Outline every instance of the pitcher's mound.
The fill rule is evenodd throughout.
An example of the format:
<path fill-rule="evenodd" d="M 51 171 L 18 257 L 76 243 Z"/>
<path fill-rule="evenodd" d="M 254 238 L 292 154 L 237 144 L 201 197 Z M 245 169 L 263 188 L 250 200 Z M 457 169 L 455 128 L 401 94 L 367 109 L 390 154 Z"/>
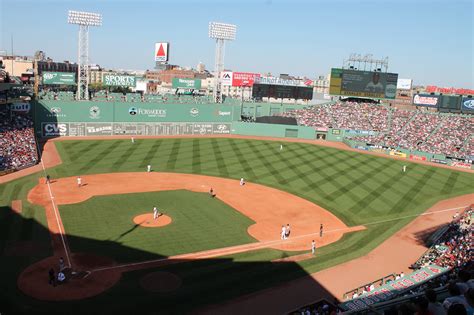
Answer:
<path fill-rule="evenodd" d="M 172 273 L 166 272 L 153 272 L 146 275 L 140 279 L 140 284 L 142 288 L 148 291 L 158 293 L 165 293 L 174 291 L 178 289 L 181 285 L 181 279 L 176 275 Z"/>
<path fill-rule="evenodd" d="M 134 223 L 143 227 L 162 227 L 167 225 L 171 223 L 172 221 L 171 217 L 170 217 L 166 215 L 161 215 L 156 219 L 153 218 L 153 214 L 152 213 L 148 213 L 146 214 L 139 215 L 133 218 Z"/>

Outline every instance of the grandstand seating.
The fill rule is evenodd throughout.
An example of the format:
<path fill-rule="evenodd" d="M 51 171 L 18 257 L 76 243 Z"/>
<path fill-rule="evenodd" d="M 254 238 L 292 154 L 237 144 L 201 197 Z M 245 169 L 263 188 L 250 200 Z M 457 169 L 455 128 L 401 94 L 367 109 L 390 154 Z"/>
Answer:
<path fill-rule="evenodd" d="M 304 109 L 295 110 L 276 115 L 296 118 L 299 125 L 317 127 L 373 131 L 378 134 L 367 136 L 353 136 L 352 139 L 365 142 L 372 145 L 383 146 L 394 149 L 404 149 L 414 151 L 422 151 L 434 154 L 441 154 L 451 157 L 466 159 L 474 155 L 474 117 L 456 114 L 448 114 L 419 110 L 403 110 L 370 103 L 338 102 L 339 103 L 314 106 Z"/>
<path fill-rule="evenodd" d="M 11 120 L 5 109 L 0 110 L 0 155 L 2 158 L 0 161 L 0 171 L 17 170 L 36 164 L 38 160 L 35 137 L 34 138 L 33 121 L 27 116 L 12 114 Z"/>
<path fill-rule="evenodd" d="M 448 293 L 453 295 L 452 288 L 454 285 L 460 293 L 455 293 L 459 296 L 466 295 L 466 299 L 470 298 L 473 303 L 472 295 L 474 288 L 474 279 L 472 279 L 472 270 L 474 266 L 471 247 L 472 245 L 472 220 L 474 213 L 474 204 L 464 210 L 461 214 L 457 213 L 453 216 L 453 220 L 446 229 L 442 229 L 443 232 L 434 243 L 410 268 L 417 269 L 430 265 L 438 266 L 448 268 L 448 271 L 428 281 L 421 284 L 404 287 L 393 295 L 390 301 L 386 301 L 372 305 L 367 309 L 358 311 L 359 314 L 370 314 L 374 313 L 383 314 L 397 314 L 396 312 L 408 305 L 410 309 L 415 309 L 420 306 L 418 304 L 427 290 L 435 289 L 442 301 L 445 297 L 443 305 L 446 314 L 451 305 Z M 370 296 L 373 289 L 366 289 L 361 292 L 361 288 L 356 288 L 343 297 L 348 300 L 364 298 Z M 374 288 L 377 289 L 379 284 L 385 282 L 380 279 L 372 282 L 376 284 Z M 474 304 L 466 304 L 471 312 L 474 311 Z M 358 294 L 349 294 L 356 291 Z"/>

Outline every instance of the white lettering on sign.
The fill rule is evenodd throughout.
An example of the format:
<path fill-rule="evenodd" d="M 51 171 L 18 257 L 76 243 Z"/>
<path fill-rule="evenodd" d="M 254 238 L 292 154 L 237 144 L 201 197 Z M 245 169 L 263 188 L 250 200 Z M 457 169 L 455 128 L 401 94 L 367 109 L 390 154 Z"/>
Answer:
<path fill-rule="evenodd" d="M 437 104 L 438 100 L 438 98 L 437 97 L 433 97 L 416 95 L 414 97 L 414 104 L 420 104 L 433 105 L 433 106 Z"/>

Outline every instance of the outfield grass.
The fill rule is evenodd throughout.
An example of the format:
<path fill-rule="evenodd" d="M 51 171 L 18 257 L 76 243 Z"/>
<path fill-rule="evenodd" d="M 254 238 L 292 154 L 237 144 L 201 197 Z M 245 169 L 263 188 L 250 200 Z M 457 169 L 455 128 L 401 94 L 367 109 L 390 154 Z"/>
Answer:
<path fill-rule="evenodd" d="M 268 249 L 233 255 L 220 259 L 186 263 L 165 268 L 178 274 L 183 280 L 183 286 L 175 295 L 153 296 L 152 301 L 173 308 L 178 302 L 183 307 L 191 307 L 232 297 L 266 287 L 364 255 L 439 200 L 474 192 L 474 175 L 453 170 L 434 167 L 301 143 L 285 143 L 283 152 L 279 151 L 279 142 L 236 139 L 187 138 L 183 139 L 138 139 L 134 145 L 128 140 L 82 141 L 67 141 L 55 142 L 64 164 L 47 171 L 53 178 L 98 173 L 123 172 L 143 172 L 149 163 L 157 171 L 203 174 L 238 179 L 243 177 L 250 181 L 284 190 L 307 199 L 327 209 L 351 226 L 392 219 L 389 223 L 369 225 L 367 230 L 347 235 L 340 241 L 320 249 L 315 258 L 297 263 L 274 265 L 268 261 L 292 254 Z M 49 236 L 45 229 L 44 210 L 28 203 L 26 196 L 41 174 L 37 174 L 0 186 L 0 251 L 10 241 L 33 239 L 49 243 Z M 103 306 L 106 311 L 124 295 L 132 298 L 122 302 L 132 307 L 137 302 L 148 303 L 150 295 L 139 288 L 137 278 L 149 271 L 138 271 L 125 275 L 118 286 L 104 294 L 80 303 L 94 307 Z M 50 253 L 31 257 L 1 257 L 0 268 L 11 271 L 0 285 L 2 292 L 8 292 L 10 297 L 26 305 L 40 305 L 47 308 L 49 304 L 31 300 L 18 293 L 14 279 L 26 265 Z M 134 230 L 119 240 L 104 240 L 105 236 L 92 225 L 74 226 L 74 217 L 80 214 L 70 210 L 83 204 L 60 207 L 68 233 L 82 235 L 97 243 L 113 244 L 113 252 L 121 253 L 122 241 L 132 242 Z M 128 244 L 127 249 L 137 248 L 137 252 L 164 255 L 187 250 L 187 244 L 174 247 L 168 242 L 169 248 L 150 249 Z M 11 215 L 7 208 L 14 199 L 23 200 L 24 213 L 19 216 Z M 200 239 L 200 246 L 219 246 L 231 240 Z M 123 233 L 130 226 L 120 226 L 112 235 Z M 88 209 L 91 217 L 98 214 L 95 209 Z M 402 165 L 408 165 L 407 173 L 401 173 Z M 241 238 L 236 234 L 237 242 L 249 242 Z M 239 229 L 245 228 L 248 223 L 242 223 Z M 100 202 L 94 198 L 88 202 Z M 414 216 L 398 220 L 402 216 Z M 129 211 L 137 211 L 127 206 Z M 117 204 L 126 205 L 120 200 Z"/>
<path fill-rule="evenodd" d="M 58 206 L 67 235 L 75 236 L 69 242 L 72 252 L 89 252 L 114 258 L 118 262 L 138 261 L 193 252 L 238 245 L 257 241 L 247 233 L 247 228 L 255 222 L 218 199 L 210 198 L 207 193 L 200 193 L 182 190 L 113 195 L 109 196 L 97 196 L 78 204 Z M 159 207 L 159 211 L 171 216 L 173 220 L 171 224 L 160 228 L 149 228 L 137 226 L 133 221 L 133 217 L 147 212 L 151 214 L 155 205 Z M 110 242 L 115 242 L 124 246 L 110 246 Z"/>

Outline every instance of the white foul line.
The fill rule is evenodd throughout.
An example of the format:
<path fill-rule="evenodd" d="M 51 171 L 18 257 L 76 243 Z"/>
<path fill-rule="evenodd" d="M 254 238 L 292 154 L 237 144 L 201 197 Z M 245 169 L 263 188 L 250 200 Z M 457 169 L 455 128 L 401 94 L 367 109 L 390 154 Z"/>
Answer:
<path fill-rule="evenodd" d="M 214 257 L 223 256 L 227 254 L 235 254 L 241 252 L 265 248 L 273 245 L 286 244 L 290 243 L 293 241 L 311 236 L 318 236 L 320 232 L 317 232 L 294 237 L 290 240 L 277 240 L 246 244 L 236 246 L 217 249 L 202 252 L 198 259 L 210 258 Z M 119 265 L 99 268 L 88 271 L 89 272 L 94 272 L 110 270 L 131 267 L 139 265 L 143 265 L 157 263 L 168 260 L 177 260 L 199 255 L 199 251 L 194 253 L 191 253 L 157 259 Z M 455 210 L 464 209 L 471 205 L 464 205 L 464 206 L 439 210 L 438 211 L 426 212 L 421 214 L 409 215 L 385 220 L 370 222 L 362 225 L 362 226 L 379 224 L 394 221 L 400 220 L 412 217 L 416 217 L 441 213 Z M 355 227 L 348 227 L 342 228 L 324 231 L 324 234 L 353 229 Z M 215 252 L 219 253 L 216 256 Z"/>
<path fill-rule="evenodd" d="M 69 255 L 69 251 L 66 244 L 64 237 L 64 231 L 62 230 L 62 226 L 59 221 L 59 215 L 54 201 L 54 197 L 51 189 L 50 184 L 48 181 L 46 182 L 48 187 L 50 198 L 53 208 L 59 230 L 59 232 L 64 249 L 67 261 L 69 267 L 72 267 L 71 261 Z M 42 153 L 40 156 L 40 161 L 45 177 L 47 176 L 44 165 L 43 160 Z M 38 143 L 37 146 L 38 153 L 40 152 L 39 150 Z"/>

